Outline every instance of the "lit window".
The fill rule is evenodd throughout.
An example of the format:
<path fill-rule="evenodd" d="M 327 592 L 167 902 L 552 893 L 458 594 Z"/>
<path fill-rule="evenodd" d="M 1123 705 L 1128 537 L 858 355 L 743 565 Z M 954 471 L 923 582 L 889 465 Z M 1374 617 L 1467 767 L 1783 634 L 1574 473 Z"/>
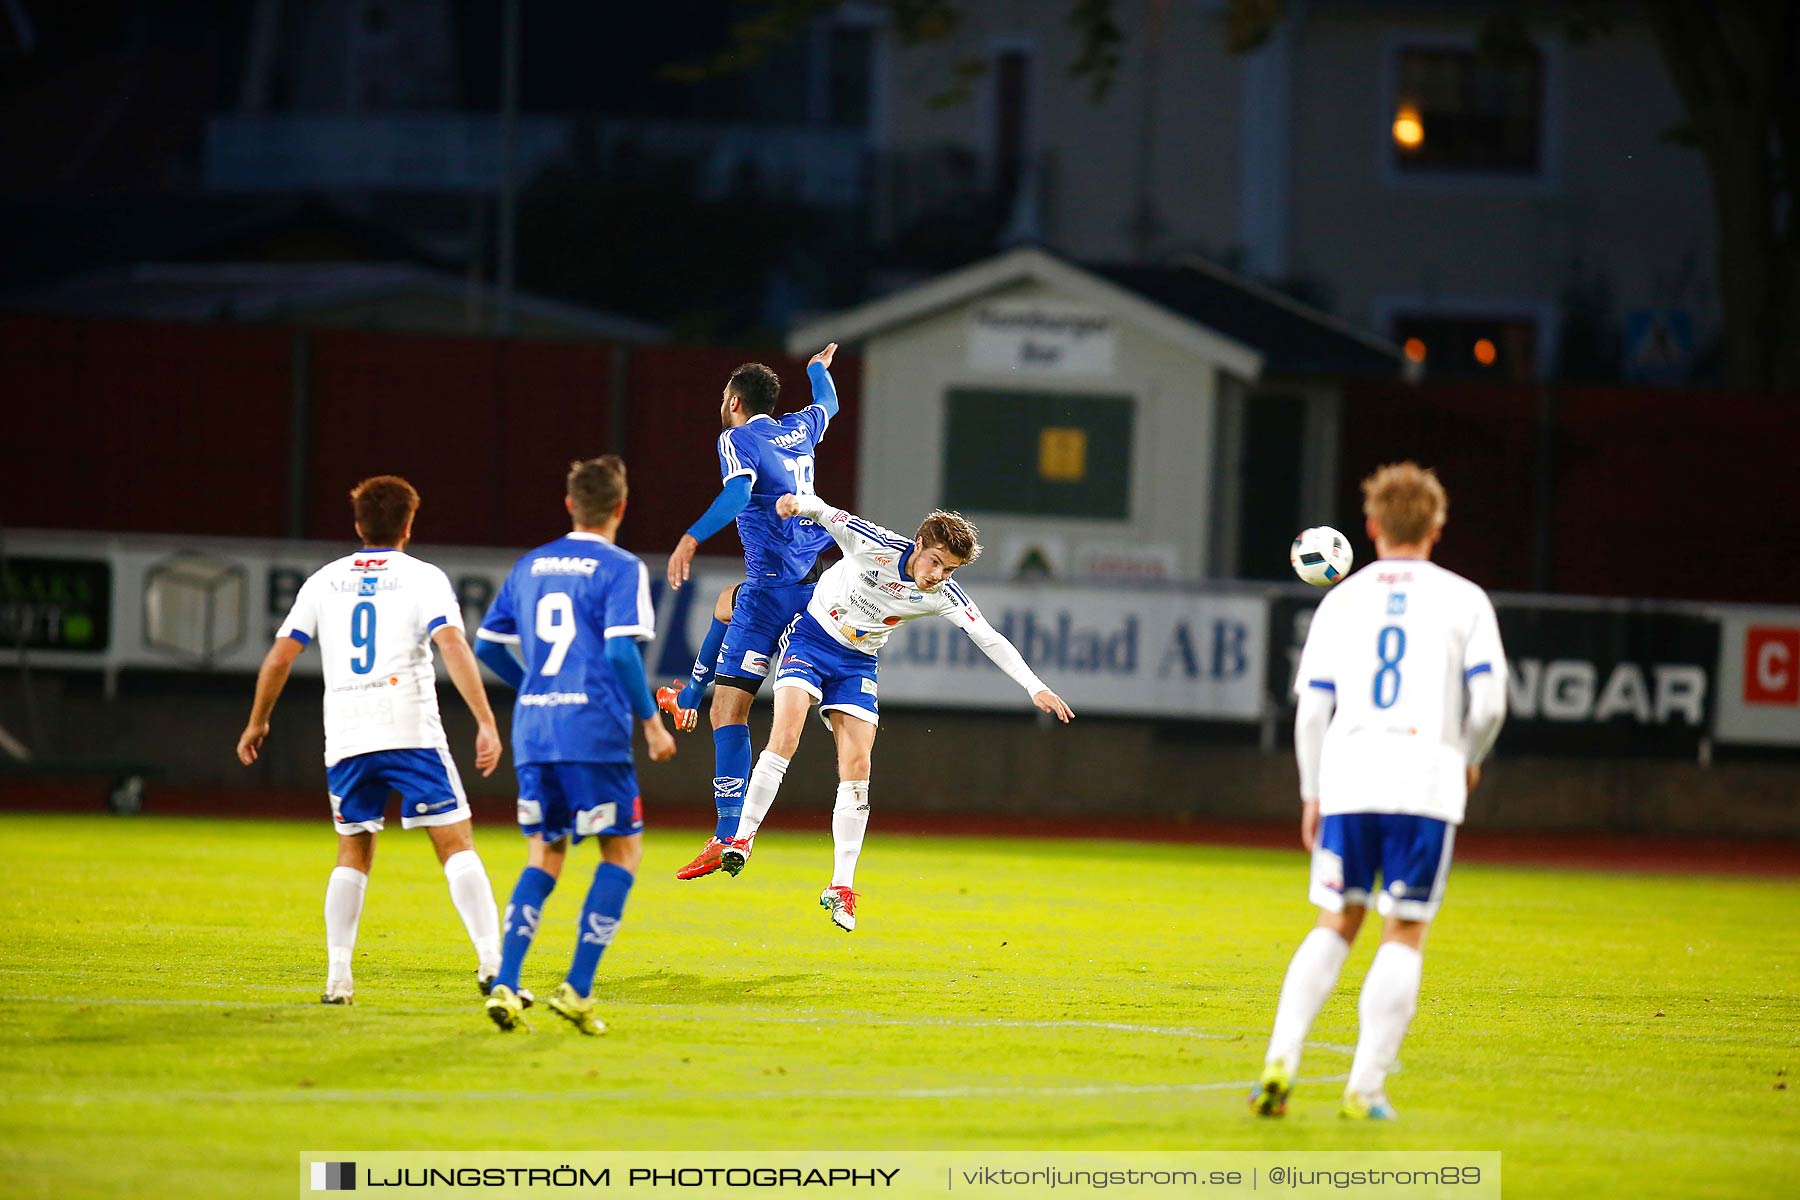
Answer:
<path fill-rule="evenodd" d="M 1405 172 L 1459 171 L 1535 175 L 1542 169 L 1544 67 L 1537 52 L 1502 60 L 1481 56 L 1472 50 L 1415 47 L 1400 50 L 1397 63 L 1396 106 L 1392 130 L 1394 163 Z"/>

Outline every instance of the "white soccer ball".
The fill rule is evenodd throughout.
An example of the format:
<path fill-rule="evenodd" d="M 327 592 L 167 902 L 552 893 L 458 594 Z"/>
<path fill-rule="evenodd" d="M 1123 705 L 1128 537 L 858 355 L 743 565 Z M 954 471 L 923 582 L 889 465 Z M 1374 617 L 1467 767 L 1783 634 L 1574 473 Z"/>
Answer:
<path fill-rule="evenodd" d="M 1315 586 L 1331 586 L 1349 573 L 1353 562 L 1353 550 L 1343 534 L 1327 525 L 1304 530 L 1293 541 L 1290 554 L 1291 565 L 1300 579 Z"/>

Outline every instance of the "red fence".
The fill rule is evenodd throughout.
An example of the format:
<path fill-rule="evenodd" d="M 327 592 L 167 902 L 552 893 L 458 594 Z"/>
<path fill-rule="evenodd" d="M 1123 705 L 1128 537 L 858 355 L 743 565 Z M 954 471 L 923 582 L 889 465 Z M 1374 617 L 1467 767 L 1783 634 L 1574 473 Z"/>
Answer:
<path fill-rule="evenodd" d="M 341 541 L 350 535 L 347 488 L 370 473 L 398 473 L 412 480 L 425 498 L 417 526 L 421 542 L 525 546 L 546 540 L 565 526 L 561 479 L 570 459 L 622 451 L 631 471 L 632 495 L 621 542 L 649 553 L 666 552 L 717 491 L 718 398 L 731 368 L 751 357 L 769 363 L 785 381 L 784 408 L 800 407 L 809 398 L 803 359 L 740 350 L 649 348 L 331 331 L 25 318 L 0 318 L 0 381 L 12 434 L 0 442 L 0 525 L 267 537 L 287 535 L 295 404 L 303 406 L 300 532 L 308 537 Z M 833 371 L 845 407 L 821 449 L 819 471 L 833 498 L 854 504 L 859 361 L 844 357 Z M 726 556 L 739 550 L 729 530 L 707 548 Z"/>
<path fill-rule="evenodd" d="M 1409 457 L 1437 468 L 1451 495 L 1450 521 L 1437 560 L 1497 590 L 1794 604 L 1800 598 L 1800 479 L 1795 464 L 1800 442 L 1800 397 L 1559 386 L 1546 398 L 1538 387 L 1511 385 L 1374 385 L 1351 391 L 1343 414 L 1341 511 L 1360 512 L 1359 481 L 1380 463 Z M 1547 537 L 1546 578 L 1538 578 L 1539 530 Z M 1540 453 L 1548 453 L 1547 489 L 1540 481 Z"/>
<path fill-rule="evenodd" d="M 420 541 L 523 547 L 562 529 L 561 477 L 569 459 L 622 450 L 634 489 L 621 541 L 652 555 L 669 549 L 717 489 L 718 396 L 732 366 L 758 356 L 783 376 L 787 409 L 807 402 L 802 359 L 704 347 L 641 348 L 357 332 L 0 317 L 0 525 L 276 537 L 288 534 L 295 403 L 302 405 L 299 531 L 306 537 L 342 541 L 350 535 L 345 490 L 368 473 L 404 473 L 424 493 Z M 1509 385 L 1375 385 L 1352 389 L 1345 404 L 1341 461 L 1344 512 L 1359 511 L 1356 482 L 1378 463 L 1411 456 L 1439 468 L 1453 499 L 1440 561 L 1496 589 L 1796 603 L 1800 595 L 1800 483 L 1796 479 L 1800 400 L 1735 394 L 1559 387 L 1546 408 L 1536 387 Z M 820 488 L 836 502 L 854 506 L 860 362 L 844 357 L 834 371 L 845 407 L 820 450 Z M 707 548 L 723 556 L 737 551 L 728 531 Z"/>

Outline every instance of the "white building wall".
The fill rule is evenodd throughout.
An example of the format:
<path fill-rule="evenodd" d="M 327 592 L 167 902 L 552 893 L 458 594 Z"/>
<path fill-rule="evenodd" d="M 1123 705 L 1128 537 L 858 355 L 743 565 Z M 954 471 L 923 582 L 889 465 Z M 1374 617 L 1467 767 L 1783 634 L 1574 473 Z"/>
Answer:
<path fill-rule="evenodd" d="M 1165 544 L 1175 548 L 1180 578 L 1201 578 L 1209 565 L 1217 369 L 1186 351 L 1120 322 L 1115 372 L 1107 376 L 1064 376 L 1046 373 L 981 370 L 969 366 L 968 335 L 971 305 L 963 305 L 873 337 L 866 346 L 859 474 L 862 515 L 906 533 L 944 498 L 943 459 L 947 391 L 957 386 L 1123 396 L 1135 401 L 1130 516 L 1123 521 L 969 512 L 991 553 L 967 571 L 971 578 L 1004 574 L 1011 564 L 1001 560 L 1004 545 L 1016 538 L 1060 538 L 1072 555 L 1085 543 Z M 1028 284 L 981 298 L 1081 303 L 1041 285 Z"/>

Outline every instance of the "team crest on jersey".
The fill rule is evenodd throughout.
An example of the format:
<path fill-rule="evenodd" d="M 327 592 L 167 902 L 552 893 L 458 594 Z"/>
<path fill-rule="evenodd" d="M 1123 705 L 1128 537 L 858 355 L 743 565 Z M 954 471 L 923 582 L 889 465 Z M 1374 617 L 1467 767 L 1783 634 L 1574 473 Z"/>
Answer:
<path fill-rule="evenodd" d="M 368 572 L 385 570 L 388 560 L 384 558 L 358 558 L 353 561 L 353 569 Z"/>

